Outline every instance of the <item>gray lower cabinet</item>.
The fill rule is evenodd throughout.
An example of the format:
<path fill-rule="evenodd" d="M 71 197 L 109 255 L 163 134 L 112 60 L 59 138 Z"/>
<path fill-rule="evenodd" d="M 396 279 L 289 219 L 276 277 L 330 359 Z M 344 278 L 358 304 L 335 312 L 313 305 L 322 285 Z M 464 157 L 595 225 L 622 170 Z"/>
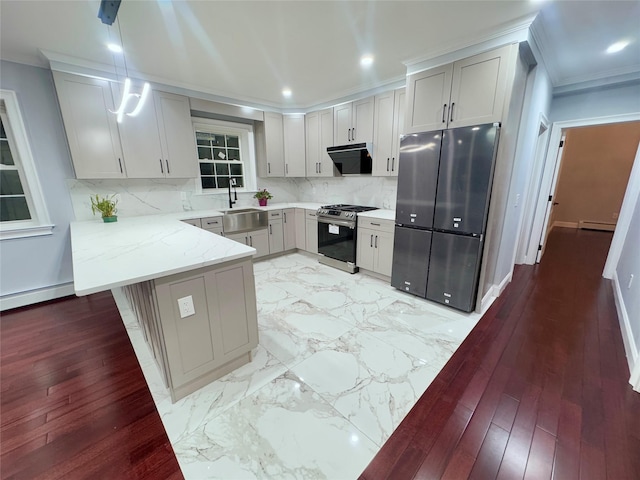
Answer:
<path fill-rule="evenodd" d="M 173 275 L 126 287 L 126 293 L 164 377 L 174 402 L 222 376 L 251 361 L 251 351 L 258 345 L 258 337 L 255 283 L 251 258 L 246 258 L 213 266 Z M 180 302 L 193 302 L 193 314 L 181 315 Z"/>
<path fill-rule="evenodd" d="M 296 225 L 295 208 L 290 208 L 282 210 L 283 220 L 283 245 L 284 251 L 288 251 L 296 248 Z"/>
<path fill-rule="evenodd" d="M 270 218 L 268 227 L 269 233 L 269 253 L 271 254 L 280 253 L 284 251 L 284 243 L 283 222 L 283 218 Z"/>
<path fill-rule="evenodd" d="M 201 218 L 201 228 L 216 234 L 223 236 L 223 222 L 221 216 L 217 216 L 213 217 L 209 217 Z"/>
<path fill-rule="evenodd" d="M 306 250 L 306 210 L 301 208 L 295 208 L 295 246 L 297 249 Z"/>
<path fill-rule="evenodd" d="M 394 222 L 390 221 L 367 218 L 359 219 L 357 235 L 358 235 L 357 248 L 357 265 L 362 268 L 385 276 L 390 278 L 392 271 L 393 248 L 394 242 Z"/>
<path fill-rule="evenodd" d="M 318 254 L 318 227 L 317 223 L 316 210 L 311 210 L 307 209 L 305 216 L 305 235 L 306 239 L 305 246 L 305 250 L 311 253 Z"/>
<path fill-rule="evenodd" d="M 225 237 L 238 242 L 243 243 L 256 249 L 257 252 L 253 258 L 259 258 L 263 256 L 269 255 L 269 238 L 268 229 L 263 229 L 254 231 L 234 234 L 225 234 Z"/>

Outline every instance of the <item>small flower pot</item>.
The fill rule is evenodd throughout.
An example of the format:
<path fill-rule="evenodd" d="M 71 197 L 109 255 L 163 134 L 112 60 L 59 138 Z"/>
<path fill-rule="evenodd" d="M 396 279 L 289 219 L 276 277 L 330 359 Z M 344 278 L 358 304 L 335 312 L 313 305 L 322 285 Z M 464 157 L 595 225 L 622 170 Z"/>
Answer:
<path fill-rule="evenodd" d="M 117 216 L 113 215 L 115 216 L 110 216 L 102 217 L 104 223 L 110 223 L 117 222 Z"/>
<path fill-rule="evenodd" d="M 259 206 L 267 206 L 267 199 L 265 198 L 260 198 L 259 200 L 258 198 Z"/>

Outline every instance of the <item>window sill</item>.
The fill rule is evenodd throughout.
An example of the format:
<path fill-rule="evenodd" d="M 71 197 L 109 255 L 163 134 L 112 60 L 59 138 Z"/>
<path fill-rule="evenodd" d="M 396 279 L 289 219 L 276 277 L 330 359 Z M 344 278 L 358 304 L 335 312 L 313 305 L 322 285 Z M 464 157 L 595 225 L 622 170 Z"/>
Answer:
<path fill-rule="evenodd" d="M 0 225 L 0 240 L 32 237 L 39 236 L 52 235 L 55 225 L 38 225 L 36 226 L 26 226 L 10 228 L 8 227 L 2 228 Z"/>
<path fill-rule="evenodd" d="M 228 190 L 224 189 L 226 190 L 215 192 L 195 192 L 194 191 L 193 196 L 202 196 L 219 195 L 223 195 L 228 196 Z M 238 188 L 237 193 L 240 194 L 254 194 L 258 191 L 256 190 L 239 190 Z M 232 196 L 234 195 L 234 191 L 232 189 Z"/>

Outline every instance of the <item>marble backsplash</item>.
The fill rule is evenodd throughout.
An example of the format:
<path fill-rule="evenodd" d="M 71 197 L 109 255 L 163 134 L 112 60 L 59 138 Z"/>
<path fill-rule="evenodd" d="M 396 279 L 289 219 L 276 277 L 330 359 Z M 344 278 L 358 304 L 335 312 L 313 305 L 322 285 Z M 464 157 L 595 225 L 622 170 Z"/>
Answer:
<path fill-rule="evenodd" d="M 140 179 L 78 180 L 70 179 L 68 185 L 75 214 L 76 220 L 88 220 L 94 218 L 90 204 L 90 194 L 109 195 L 116 194 L 118 201 L 118 216 L 134 216 L 185 211 L 228 208 L 228 196 L 224 194 L 197 194 L 195 179 L 178 180 L 170 179 L 145 180 Z M 258 178 L 258 189 L 268 188 L 274 198 L 270 202 L 315 202 L 325 204 L 345 203 L 375 206 L 386 209 L 395 209 L 397 178 L 363 177 L 310 178 Z M 234 207 L 256 206 L 257 202 L 252 193 L 238 193 L 238 202 Z"/>

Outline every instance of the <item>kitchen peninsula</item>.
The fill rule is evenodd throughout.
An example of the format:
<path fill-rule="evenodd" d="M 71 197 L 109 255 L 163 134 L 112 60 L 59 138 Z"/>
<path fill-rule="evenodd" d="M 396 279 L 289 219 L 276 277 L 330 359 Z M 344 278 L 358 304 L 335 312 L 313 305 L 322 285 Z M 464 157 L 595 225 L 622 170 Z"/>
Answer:
<path fill-rule="evenodd" d="M 123 287 L 174 402 L 251 360 L 251 351 L 258 344 L 256 301 L 252 259 L 256 249 L 179 221 L 190 217 L 188 213 L 122 218 L 116 223 L 85 221 L 71 223 L 71 234 L 75 293 L 79 296 Z M 222 215 L 221 212 L 199 212 L 206 216 Z"/>

